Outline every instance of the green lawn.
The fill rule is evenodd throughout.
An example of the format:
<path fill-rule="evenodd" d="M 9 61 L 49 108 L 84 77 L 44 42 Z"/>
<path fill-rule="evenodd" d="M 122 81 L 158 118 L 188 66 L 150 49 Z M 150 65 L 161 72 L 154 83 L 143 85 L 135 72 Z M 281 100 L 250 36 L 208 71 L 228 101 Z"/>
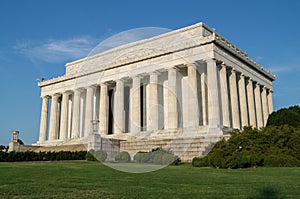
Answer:
<path fill-rule="evenodd" d="M 110 168 L 95 162 L 41 162 L 19 163 L 0 163 L 0 198 L 268 198 L 300 198 L 300 168 L 257 168 L 232 170 L 228 170 L 209 168 L 195 168 L 190 165 L 170 166 L 154 172 L 137 174 L 121 172 Z"/>

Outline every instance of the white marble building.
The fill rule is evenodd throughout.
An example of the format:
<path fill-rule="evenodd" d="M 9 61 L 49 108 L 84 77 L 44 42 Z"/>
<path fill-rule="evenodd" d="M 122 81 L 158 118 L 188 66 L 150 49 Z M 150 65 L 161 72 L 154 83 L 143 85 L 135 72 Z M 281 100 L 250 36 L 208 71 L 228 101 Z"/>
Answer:
<path fill-rule="evenodd" d="M 147 39 L 128 44 L 82 59 L 66 64 L 66 75 L 40 82 L 42 103 L 39 140 L 37 145 L 46 146 L 73 144 L 83 142 L 93 134 L 92 120 L 100 120 L 98 133 L 103 137 L 121 140 L 121 150 L 126 150 L 132 154 L 141 150 L 150 150 L 157 147 L 168 147 L 185 160 L 190 160 L 194 156 L 201 154 L 209 142 L 215 141 L 233 129 L 240 129 L 244 126 L 262 127 L 266 124 L 268 116 L 273 110 L 272 95 L 273 91 L 272 82 L 276 77 L 249 58 L 246 54 L 203 23 L 197 24 Z"/>

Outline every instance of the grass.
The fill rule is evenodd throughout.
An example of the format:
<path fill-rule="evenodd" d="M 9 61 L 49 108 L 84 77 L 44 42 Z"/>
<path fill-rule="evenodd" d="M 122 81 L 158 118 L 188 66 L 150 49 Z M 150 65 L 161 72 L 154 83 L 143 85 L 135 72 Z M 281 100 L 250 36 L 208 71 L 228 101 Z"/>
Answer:
<path fill-rule="evenodd" d="M 232 170 L 228 170 L 209 168 L 195 168 L 188 164 L 177 166 L 170 166 L 154 172 L 137 174 L 127 173 L 115 170 L 98 163 L 81 161 L 82 162 L 35 162 L 13 163 L 0 163 L 0 198 L 109 198 L 298 198 L 300 195 L 300 168 L 257 168 Z"/>

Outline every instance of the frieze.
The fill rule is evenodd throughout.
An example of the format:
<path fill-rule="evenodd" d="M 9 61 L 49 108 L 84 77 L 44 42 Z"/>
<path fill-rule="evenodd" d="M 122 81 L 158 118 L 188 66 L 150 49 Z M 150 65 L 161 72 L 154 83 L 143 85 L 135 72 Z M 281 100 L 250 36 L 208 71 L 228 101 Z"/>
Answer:
<path fill-rule="evenodd" d="M 248 61 L 252 65 L 268 76 L 275 79 L 275 76 L 250 59 L 247 54 L 219 35 L 202 23 L 199 23 L 192 26 L 177 30 L 145 40 L 139 41 L 115 48 L 96 55 L 79 60 L 66 64 L 66 75 L 41 82 L 38 84 L 40 87 L 69 79 L 110 69 L 152 58 L 178 52 L 212 42 L 216 42 L 226 48 L 229 49 L 240 57 Z"/>

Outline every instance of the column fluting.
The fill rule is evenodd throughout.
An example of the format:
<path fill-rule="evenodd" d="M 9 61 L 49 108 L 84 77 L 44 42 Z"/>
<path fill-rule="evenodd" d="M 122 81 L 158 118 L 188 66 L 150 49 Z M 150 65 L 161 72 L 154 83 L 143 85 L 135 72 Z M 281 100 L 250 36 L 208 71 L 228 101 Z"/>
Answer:
<path fill-rule="evenodd" d="M 69 97 L 70 93 L 68 92 L 66 92 L 62 94 L 62 100 L 61 113 L 60 130 L 60 140 L 64 140 L 65 141 L 67 140 L 68 132 L 68 123 L 69 101 Z"/>
<path fill-rule="evenodd" d="M 190 127 L 194 127 L 199 125 L 199 107 L 198 102 L 197 83 L 197 77 L 198 73 L 196 64 L 190 64 L 187 66 L 188 72 L 188 78 L 187 76 L 188 84 L 188 126 Z M 183 117 L 185 116 L 184 114 Z"/>
<path fill-rule="evenodd" d="M 109 102 L 108 89 L 108 85 L 104 83 L 103 82 L 100 86 L 100 102 L 99 119 L 100 123 L 99 124 L 100 134 L 108 134 L 108 130 L 109 114 Z"/>
<path fill-rule="evenodd" d="M 240 125 L 239 108 L 238 93 L 237 87 L 236 72 L 233 68 L 231 71 L 231 73 L 229 78 L 230 84 L 230 91 L 231 109 L 232 123 L 232 127 L 235 129 L 239 129 L 241 128 Z"/>
<path fill-rule="evenodd" d="M 228 88 L 227 73 L 227 69 L 225 64 L 221 64 L 220 75 L 220 84 L 222 108 L 222 112 L 223 126 L 230 127 L 230 116 L 229 103 Z"/>
<path fill-rule="evenodd" d="M 240 105 L 239 103 L 240 108 L 241 118 L 241 127 L 247 126 L 249 125 L 248 114 L 247 102 L 246 93 L 245 81 L 245 77 L 242 73 L 238 82 L 239 90 L 238 88 L 239 92 L 240 100 L 239 99 Z"/>
<path fill-rule="evenodd" d="M 220 107 L 218 79 L 218 71 L 217 67 L 216 60 L 212 59 L 208 60 L 207 61 L 207 73 L 208 101 L 208 123 L 210 127 L 215 128 L 220 126 L 220 116 L 221 112 L 220 111 Z"/>
<path fill-rule="evenodd" d="M 46 140 L 47 134 L 48 118 L 48 110 L 49 96 L 43 96 L 42 99 L 42 108 L 41 112 L 40 127 L 39 142 L 45 142 Z"/>
<path fill-rule="evenodd" d="M 74 98 L 73 107 L 72 124 L 72 138 L 79 138 L 80 136 L 80 104 L 81 92 L 78 88 L 77 90 L 74 90 Z"/>
<path fill-rule="evenodd" d="M 93 86 L 88 86 L 86 89 L 86 93 L 85 116 L 85 124 L 84 129 L 85 127 L 84 133 L 85 137 L 86 137 L 91 134 L 92 134 L 93 130 L 92 119 L 93 121 L 93 110 L 94 102 L 93 104 L 94 99 L 94 95 L 95 89 Z"/>
<path fill-rule="evenodd" d="M 267 122 L 269 115 L 269 111 L 267 97 L 266 89 L 265 85 L 262 89 L 261 97 L 262 99 L 262 103 L 263 117 L 263 121 L 264 127 L 267 123 Z"/>
<path fill-rule="evenodd" d="M 123 133 L 125 130 L 125 121 L 124 100 L 124 84 L 123 80 L 116 80 L 116 87 L 114 101 L 114 116 L 113 114 L 114 120 L 114 133 L 117 134 Z"/>
<path fill-rule="evenodd" d="M 248 79 L 247 90 L 248 107 L 249 115 L 249 122 L 252 127 L 257 127 L 256 119 L 255 104 L 254 99 L 253 82 L 251 78 Z"/>
<path fill-rule="evenodd" d="M 178 110 L 177 91 L 177 69 L 173 68 L 170 68 L 168 71 L 168 114 L 167 118 L 168 128 L 170 129 L 174 129 L 178 128 Z"/>
<path fill-rule="evenodd" d="M 255 95 L 255 101 L 256 113 L 257 123 L 257 127 L 259 128 L 263 127 L 263 117 L 262 108 L 261 95 L 261 91 L 260 84 L 258 83 L 256 83 L 254 91 Z"/>
<path fill-rule="evenodd" d="M 57 135 L 56 129 L 57 131 L 57 127 L 58 119 L 57 121 L 58 109 L 58 99 L 59 95 L 55 94 L 53 96 L 52 94 L 51 110 L 50 114 L 50 118 L 49 135 L 49 140 L 51 140 L 51 141 L 56 139 L 56 133 Z"/>

